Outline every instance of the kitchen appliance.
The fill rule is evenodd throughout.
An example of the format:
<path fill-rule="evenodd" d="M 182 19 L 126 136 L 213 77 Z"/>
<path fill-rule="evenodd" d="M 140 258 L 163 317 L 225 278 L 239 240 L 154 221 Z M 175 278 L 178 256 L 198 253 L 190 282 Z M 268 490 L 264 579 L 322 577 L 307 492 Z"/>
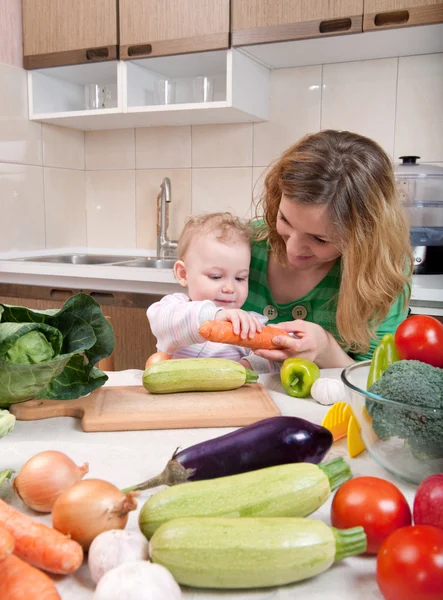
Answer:
<path fill-rule="evenodd" d="M 407 212 L 410 224 L 411 242 L 414 253 L 414 273 L 421 274 L 443 274 L 443 167 L 417 162 L 420 157 L 413 155 L 409 156 L 401 156 L 402 163 L 395 166 L 395 177 L 400 198 Z"/>

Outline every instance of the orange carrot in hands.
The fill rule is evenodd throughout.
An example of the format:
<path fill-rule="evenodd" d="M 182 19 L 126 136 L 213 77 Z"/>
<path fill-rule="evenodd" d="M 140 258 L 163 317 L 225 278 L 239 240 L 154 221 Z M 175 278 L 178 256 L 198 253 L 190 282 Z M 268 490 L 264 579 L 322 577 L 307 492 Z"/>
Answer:
<path fill-rule="evenodd" d="M 0 562 L 6 558 L 13 552 L 15 544 L 14 538 L 10 532 L 6 529 L 0 525 Z M 0 598 L 2 597 L 0 594 Z"/>
<path fill-rule="evenodd" d="M 5 600 L 61 600 L 54 583 L 48 575 L 12 554 L 0 563 L 0 599 Z"/>
<path fill-rule="evenodd" d="M 43 570 L 58 574 L 69 574 L 75 572 L 81 565 L 83 561 L 83 548 L 75 541 L 70 539 L 58 531 L 34 520 L 10 506 L 0 499 L 0 525 L 9 531 L 15 539 L 15 554 L 20 558 Z M 0 594 L 1 599 L 9 597 Z M 39 596 L 31 596 L 40 599 Z"/>
<path fill-rule="evenodd" d="M 280 347 L 272 343 L 272 339 L 277 336 L 288 336 L 289 334 L 285 331 L 276 327 L 266 326 L 262 326 L 261 332 L 257 332 L 253 338 L 242 339 L 240 335 L 233 332 L 232 322 L 211 320 L 203 323 L 200 327 L 199 332 L 206 340 L 214 342 L 223 343 L 245 347 L 255 350 L 265 349 L 272 350 Z"/>

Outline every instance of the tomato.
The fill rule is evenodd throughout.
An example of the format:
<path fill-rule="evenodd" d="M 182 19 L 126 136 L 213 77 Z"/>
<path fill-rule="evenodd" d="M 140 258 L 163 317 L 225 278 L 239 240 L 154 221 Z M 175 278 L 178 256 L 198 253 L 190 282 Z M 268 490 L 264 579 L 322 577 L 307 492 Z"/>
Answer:
<path fill-rule="evenodd" d="M 385 540 L 378 554 L 376 576 L 378 585 L 385 600 L 443 600 L 443 530 L 427 525 L 410 526 L 397 530 Z"/>
<path fill-rule="evenodd" d="M 153 354 L 147 359 L 145 366 L 145 368 L 147 368 L 151 365 L 162 361 L 171 359 L 171 357 L 168 353 L 164 352 L 157 352 Z"/>
<path fill-rule="evenodd" d="M 376 554 L 384 540 L 397 529 L 411 524 L 411 512 L 407 500 L 395 485 L 384 479 L 373 477 L 357 477 L 346 482 L 339 488 L 333 499 L 331 510 L 331 522 L 334 527 L 344 529 L 359 526 L 363 527 L 367 536 L 367 554 Z"/>
<path fill-rule="evenodd" d="M 441 368 L 443 367 L 443 323 L 432 317 L 423 315 L 415 315 L 408 318 L 399 325 L 395 334 L 395 344 L 401 359 L 406 360 L 417 360 Z"/>

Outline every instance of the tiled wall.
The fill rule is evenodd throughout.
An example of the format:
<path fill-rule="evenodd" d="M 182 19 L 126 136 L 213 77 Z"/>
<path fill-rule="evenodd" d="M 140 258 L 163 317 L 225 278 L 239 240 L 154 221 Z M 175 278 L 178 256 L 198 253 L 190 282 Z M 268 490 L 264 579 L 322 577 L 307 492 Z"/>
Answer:
<path fill-rule="evenodd" d="M 27 90 L 27 73 L 22 69 L 21 0 L 0 0 L 0 252 L 68 246 L 84 246 L 87 242 L 86 234 L 84 133 L 28 121 Z"/>
<path fill-rule="evenodd" d="M 150 128 L 93 132 L 81 132 L 28 122 L 26 115 L 26 73 L 15 67 L 0 65 L 0 89 L 9 91 L 0 95 L 0 250 L 84 246 L 90 247 L 155 249 L 156 231 L 156 200 L 162 178 L 171 177 L 172 191 L 170 234 L 174 239 L 178 236 L 186 216 L 192 212 L 230 210 L 242 216 L 252 215 L 252 194 L 259 195 L 263 171 L 284 149 L 307 133 L 326 128 L 348 129 L 375 138 L 396 161 L 401 154 L 417 154 L 423 161 L 443 164 L 443 54 L 436 54 L 276 70 L 272 73 L 270 121 L 259 124 Z"/>
<path fill-rule="evenodd" d="M 146 128 L 126 131 L 87 132 L 85 136 L 88 242 L 90 246 L 133 246 L 154 249 L 156 236 L 156 199 L 163 176 L 171 177 L 172 193 L 170 235 L 177 238 L 187 213 L 205 211 L 230 210 L 242 216 L 250 216 L 252 210 L 251 197 L 259 195 L 263 171 L 283 150 L 305 134 L 327 128 L 348 129 L 375 138 L 394 159 L 404 154 L 420 155 L 423 161 L 443 164 L 443 54 L 436 54 L 275 70 L 272 74 L 270 121 L 261 124 L 223 125 L 183 127 Z"/>

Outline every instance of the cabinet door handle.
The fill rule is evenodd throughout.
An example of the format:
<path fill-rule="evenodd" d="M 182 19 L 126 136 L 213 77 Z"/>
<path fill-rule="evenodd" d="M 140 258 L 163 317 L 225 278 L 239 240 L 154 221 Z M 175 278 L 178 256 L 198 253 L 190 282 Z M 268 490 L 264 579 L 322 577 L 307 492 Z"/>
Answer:
<path fill-rule="evenodd" d="M 100 48 L 95 48 L 87 49 L 86 52 L 86 59 L 91 62 L 96 61 L 107 59 L 109 58 L 109 48 L 107 47 L 102 47 Z"/>
<path fill-rule="evenodd" d="M 115 298 L 114 299 L 114 294 L 110 292 L 100 292 L 98 291 L 96 292 L 93 291 L 89 293 L 89 295 L 100 304 L 104 304 L 109 305 L 114 304 Z"/>
<path fill-rule="evenodd" d="M 336 19 L 321 21 L 319 25 L 319 33 L 326 34 L 346 31 L 352 28 L 352 22 L 351 18 L 339 18 L 341 19 Z"/>
<path fill-rule="evenodd" d="M 377 13 L 374 18 L 374 22 L 375 26 L 379 27 L 395 25 L 404 24 L 409 21 L 410 15 L 408 10 L 398 10 L 389 12 Z"/>
<path fill-rule="evenodd" d="M 128 56 L 131 57 L 143 56 L 150 55 L 152 52 L 152 45 L 150 44 L 143 44 L 145 45 L 141 45 L 129 46 L 127 50 Z"/>

